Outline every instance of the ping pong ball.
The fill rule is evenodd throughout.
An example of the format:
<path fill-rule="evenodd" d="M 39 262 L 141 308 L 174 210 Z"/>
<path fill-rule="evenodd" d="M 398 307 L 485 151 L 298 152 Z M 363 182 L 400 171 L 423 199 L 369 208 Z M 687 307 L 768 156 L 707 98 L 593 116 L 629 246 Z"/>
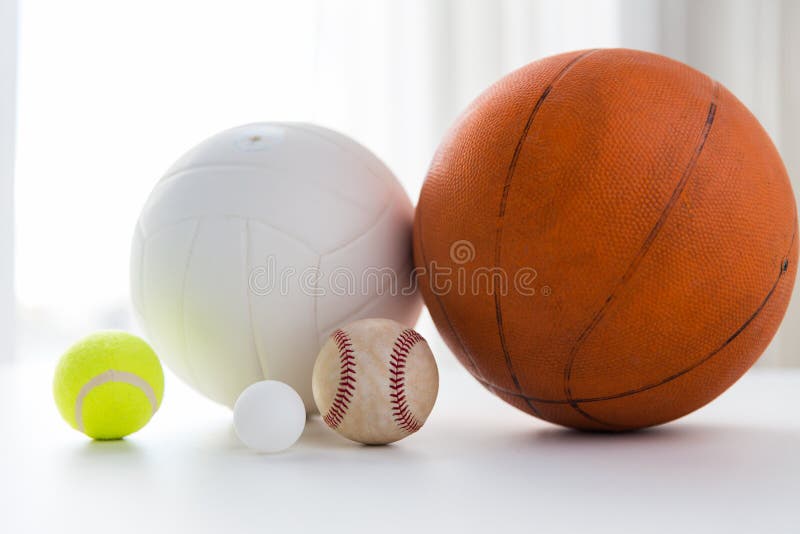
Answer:
<path fill-rule="evenodd" d="M 281 381 L 267 380 L 252 384 L 241 393 L 234 406 L 234 426 L 237 435 L 245 445 L 260 452 L 277 452 L 288 448 L 294 444 L 303 432 L 306 413 L 302 399 L 293 388 Z"/>

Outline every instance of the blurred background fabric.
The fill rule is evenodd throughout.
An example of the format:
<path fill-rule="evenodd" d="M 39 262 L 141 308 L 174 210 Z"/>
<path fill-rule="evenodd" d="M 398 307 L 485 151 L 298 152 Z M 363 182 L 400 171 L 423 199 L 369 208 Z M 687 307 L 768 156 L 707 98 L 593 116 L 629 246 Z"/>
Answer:
<path fill-rule="evenodd" d="M 129 242 L 141 206 L 157 178 L 179 155 L 215 132 L 243 123 L 271 120 L 313 121 L 346 133 L 369 147 L 393 169 L 415 202 L 437 143 L 458 114 L 476 95 L 501 76 L 535 59 L 578 48 L 625 47 L 655 51 L 686 62 L 721 81 L 754 112 L 775 141 L 800 192 L 800 3 L 789 0 L 432 0 L 228 1 L 140 0 L 136 2 L 19 0 L 18 29 L 13 0 L 0 0 L 0 164 L 9 161 L 12 150 L 13 110 L 13 35 L 19 30 L 16 156 L 16 187 L 12 211 L 10 171 L 0 175 L 0 323 L 10 324 L 13 256 L 19 357 L 35 357 L 97 328 L 133 328 L 127 292 Z M 800 299 L 796 292 L 790 312 L 761 364 L 800 365 Z M 10 329 L 0 330 L 1 355 L 9 354 Z"/>
<path fill-rule="evenodd" d="M 14 195 L 13 182 L 16 116 L 16 97 L 17 14 L 15 1 L 0 0 L 0 362 L 10 359 L 13 354 L 15 331 L 14 265 Z"/>

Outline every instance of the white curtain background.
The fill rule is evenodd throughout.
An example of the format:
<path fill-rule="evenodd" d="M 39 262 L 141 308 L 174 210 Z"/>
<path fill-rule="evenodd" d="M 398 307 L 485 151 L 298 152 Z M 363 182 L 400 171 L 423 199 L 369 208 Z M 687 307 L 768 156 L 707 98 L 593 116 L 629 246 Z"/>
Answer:
<path fill-rule="evenodd" d="M 16 220 L 16 289 L 22 327 L 22 354 L 35 353 L 99 327 L 131 328 L 127 300 L 128 242 L 141 205 L 160 174 L 181 153 L 212 133 L 238 124 L 264 120 L 301 120 L 317 122 L 355 137 L 385 159 L 415 201 L 429 161 L 444 131 L 470 100 L 501 75 L 538 58 L 574 49 L 621 46 L 655 51 L 689 63 L 721 81 L 752 109 L 775 140 L 800 192 L 800 24 L 800 4 L 789 0 L 571 0 L 567 1 L 469 0 L 226 1 L 216 2 L 141 0 L 134 2 L 21 0 L 21 22 Z M 800 365 L 800 298 L 796 296 L 781 332 L 761 362 L 774 365 Z"/>
<path fill-rule="evenodd" d="M 13 188 L 14 153 L 15 149 L 16 103 L 17 10 L 16 1 L 0 0 L 0 362 L 10 360 L 13 354 L 15 336 L 13 271 L 14 263 L 13 256 L 14 242 L 13 225 L 14 221 Z"/>

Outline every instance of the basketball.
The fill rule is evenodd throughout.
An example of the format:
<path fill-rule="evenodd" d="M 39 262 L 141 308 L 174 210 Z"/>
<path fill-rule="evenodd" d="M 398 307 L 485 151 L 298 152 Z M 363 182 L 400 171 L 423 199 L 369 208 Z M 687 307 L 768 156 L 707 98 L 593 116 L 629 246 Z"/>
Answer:
<path fill-rule="evenodd" d="M 513 406 L 549 422 L 584 430 L 621 431 L 661 424 L 688 414 L 718 397 L 754 364 L 774 336 L 787 307 L 796 274 L 798 250 L 795 200 L 783 163 L 765 130 L 741 102 L 717 81 L 681 63 L 652 53 L 618 49 L 579 51 L 539 60 L 505 76 L 478 97 L 458 119 L 436 152 L 420 196 L 414 224 L 414 255 L 420 288 L 437 328 L 458 359 L 480 383 Z"/>

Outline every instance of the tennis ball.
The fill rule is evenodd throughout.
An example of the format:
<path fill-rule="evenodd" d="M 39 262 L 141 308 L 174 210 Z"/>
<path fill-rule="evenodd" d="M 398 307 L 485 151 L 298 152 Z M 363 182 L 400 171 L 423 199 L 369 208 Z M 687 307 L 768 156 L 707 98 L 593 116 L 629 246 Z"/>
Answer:
<path fill-rule="evenodd" d="M 63 418 L 74 428 L 95 439 L 102 440 L 119 439 L 140 429 L 148 422 L 159 406 L 163 395 L 164 381 L 162 367 L 155 353 L 145 341 L 131 334 L 115 331 L 106 331 L 93 334 L 72 345 L 62 357 L 57 366 L 53 386 L 55 402 Z"/>

